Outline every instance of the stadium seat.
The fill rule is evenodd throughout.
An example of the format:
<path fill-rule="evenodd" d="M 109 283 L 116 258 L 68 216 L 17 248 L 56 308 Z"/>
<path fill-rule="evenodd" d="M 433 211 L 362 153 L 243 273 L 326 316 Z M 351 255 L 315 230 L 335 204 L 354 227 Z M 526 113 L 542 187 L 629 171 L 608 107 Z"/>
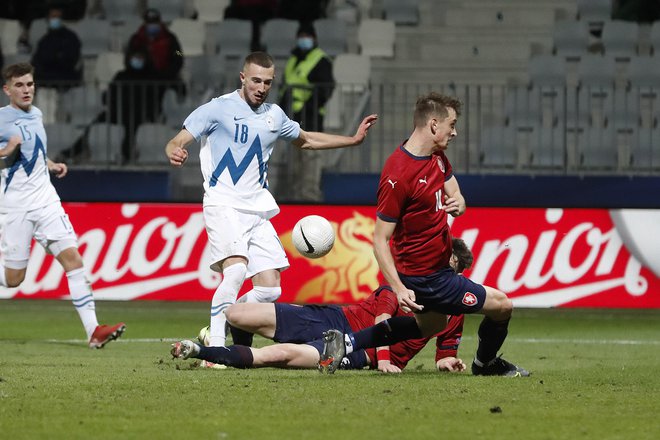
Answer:
<path fill-rule="evenodd" d="M 116 74 L 116 73 L 124 69 L 124 54 L 120 52 L 102 52 L 96 58 L 94 74 L 94 80 L 101 91 L 105 90 Z"/>
<path fill-rule="evenodd" d="M 553 29 L 553 41 L 554 51 L 556 55 L 565 57 L 567 59 L 578 59 L 588 51 L 589 41 L 589 31 L 588 26 L 584 21 L 570 20 L 565 20 L 556 22 Z"/>
<path fill-rule="evenodd" d="M 539 124 L 530 130 L 528 140 L 529 165 L 534 168 L 549 169 L 562 169 L 566 164 L 565 158 L 566 154 L 565 143 L 565 131 L 559 126 L 544 126 Z"/>
<path fill-rule="evenodd" d="M 169 23 L 178 18 L 183 18 L 183 4 L 186 3 L 179 0 L 147 0 L 147 7 L 156 9 L 160 12 L 161 16 L 161 20 L 164 22 Z"/>
<path fill-rule="evenodd" d="M 17 41 L 21 33 L 21 28 L 18 20 L 0 19 L 0 47 L 3 55 L 13 55 L 17 53 Z"/>
<path fill-rule="evenodd" d="M 184 18 L 175 18 L 169 27 L 170 31 L 176 35 L 181 45 L 184 56 L 199 56 L 204 54 L 205 24 L 200 21 Z"/>
<path fill-rule="evenodd" d="M 137 6 L 137 0 L 102 0 L 102 6 L 105 19 L 112 23 L 122 23 L 136 18 L 141 19 Z"/>
<path fill-rule="evenodd" d="M 43 124 L 47 135 L 47 141 L 48 155 L 51 159 L 55 159 L 59 153 L 71 147 L 82 137 L 84 132 L 83 129 L 72 124 L 60 123 L 55 123 L 51 124 Z"/>
<path fill-rule="evenodd" d="M 197 14 L 197 20 L 208 23 L 223 21 L 225 9 L 230 5 L 231 1 L 229 0 L 194 0 L 194 8 Z"/>
<path fill-rule="evenodd" d="M 29 34 L 29 40 L 33 53 L 36 49 L 39 41 L 48 31 L 48 25 L 46 19 L 38 19 L 32 21 L 30 25 Z"/>
<path fill-rule="evenodd" d="M 524 129 L 535 126 L 541 119 L 541 115 L 542 101 L 540 93 L 540 87 L 514 86 L 506 87 L 504 99 L 504 110 L 505 124 L 515 129 Z"/>
<path fill-rule="evenodd" d="M 90 161 L 96 163 L 117 163 L 121 154 L 122 144 L 125 134 L 125 129 L 123 125 L 106 123 L 94 123 L 89 128 L 87 136 L 87 145 L 89 149 Z"/>
<path fill-rule="evenodd" d="M 484 127 L 480 134 L 481 138 L 480 147 L 480 162 L 482 166 L 498 168 L 502 167 L 507 168 L 516 168 L 518 157 L 518 151 L 516 143 L 516 134 L 513 127 L 499 125 Z"/>
<path fill-rule="evenodd" d="M 236 57 L 243 58 L 250 52 L 250 48 L 252 35 L 252 24 L 249 20 L 233 19 L 227 19 L 217 23 L 213 23 L 207 24 L 206 31 L 207 53 L 211 54 L 215 53 L 219 53 L 226 57 Z"/>
<path fill-rule="evenodd" d="M 536 55 L 530 59 L 528 66 L 529 79 L 532 85 L 550 87 L 561 87 L 565 86 L 567 73 L 566 62 L 562 57 L 550 55 Z"/>
<path fill-rule="evenodd" d="M 660 20 L 656 20 L 651 26 L 650 34 L 649 36 L 653 54 L 656 56 L 660 55 Z"/>
<path fill-rule="evenodd" d="M 618 20 L 613 20 L 604 22 L 601 39 L 604 47 L 605 56 L 613 56 L 618 60 L 628 60 L 637 54 L 639 33 L 639 25 L 633 22 Z"/>
<path fill-rule="evenodd" d="M 319 47 L 325 51 L 329 55 L 333 57 L 338 55 L 347 51 L 347 27 L 344 21 L 334 18 L 322 18 L 314 21 L 314 27 L 317 34 L 318 43 Z"/>
<path fill-rule="evenodd" d="M 383 57 L 392 58 L 394 55 L 394 47 L 396 31 L 394 22 L 389 20 L 371 19 L 365 19 L 360 22 L 358 29 L 358 41 L 362 55 L 374 57 Z"/>
<path fill-rule="evenodd" d="M 86 126 L 95 119 L 103 111 L 102 94 L 95 86 L 81 86 L 74 87 L 61 94 L 60 101 L 61 110 L 64 115 L 65 121 L 78 126 Z"/>
<path fill-rule="evenodd" d="M 392 21 L 397 25 L 417 25 L 419 22 L 419 0 L 383 0 L 383 18 Z"/>
<path fill-rule="evenodd" d="M 363 55 L 349 54 L 339 54 L 336 58 L 333 64 L 333 75 L 337 84 L 343 91 L 354 92 L 361 92 L 368 87 L 371 71 L 371 63 L 369 57 Z"/>
<path fill-rule="evenodd" d="M 177 134 L 177 130 L 165 124 L 149 123 L 144 123 L 139 126 L 136 132 L 135 145 L 137 153 L 137 164 L 168 164 L 169 162 L 164 152 L 164 146 Z"/>
<path fill-rule="evenodd" d="M 81 52 L 84 57 L 93 57 L 103 52 L 111 51 L 111 26 L 109 21 L 99 19 L 85 18 L 70 25 L 70 29 L 77 34 L 82 44 Z"/>
<path fill-rule="evenodd" d="M 579 19 L 590 24 L 600 24 L 611 19 L 612 13 L 612 0 L 577 0 L 577 10 Z"/>
<path fill-rule="evenodd" d="M 660 170 L 660 124 L 652 129 L 641 130 L 631 148 L 630 166 L 634 169 L 639 170 Z"/>
<path fill-rule="evenodd" d="M 266 47 L 267 52 L 272 56 L 276 58 L 288 58 L 295 44 L 298 22 L 294 20 L 277 18 L 266 21 L 262 28 L 261 35 L 261 44 Z"/>
<path fill-rule="evenodd" d="M 611 126 L 606 128 L 598 127 L 592 127 L 587 130 L 585 141 L 581 143 L 579 150 L 580 162 L 580 167 L 584 169 L 602 169 L 613 170 L 618 168 L 618 150 L 616 142 L 616 134 L 614 128 Z"/>

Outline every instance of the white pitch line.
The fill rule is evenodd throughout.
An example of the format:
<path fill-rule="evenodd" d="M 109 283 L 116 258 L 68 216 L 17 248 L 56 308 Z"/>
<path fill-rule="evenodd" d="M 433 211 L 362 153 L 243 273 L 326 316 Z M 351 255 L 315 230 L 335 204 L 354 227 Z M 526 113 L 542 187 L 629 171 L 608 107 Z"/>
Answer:
<path fill-rule="evenodd" d="M 507 338 L 507 342 L 520 343 L 543 344 L 563 343 L 568 344 L 599 345 L 660 345 L 660 341 L 656 340 L 615 340 L 607 339 L 603 340 L 595 339 L 572 339 L 550 338 Z M 186 339 L 196 339 L 194 338 L 122 338 L 113 342 L 118 343 L 146 343 L 169 342 L 174 342 Z M 88 341 L 81 339 L 49 339 L 44 342 L 53 343 L 85 343 Z M 461 340 L 475 340 L 475 337 L 467 336 Z"/>

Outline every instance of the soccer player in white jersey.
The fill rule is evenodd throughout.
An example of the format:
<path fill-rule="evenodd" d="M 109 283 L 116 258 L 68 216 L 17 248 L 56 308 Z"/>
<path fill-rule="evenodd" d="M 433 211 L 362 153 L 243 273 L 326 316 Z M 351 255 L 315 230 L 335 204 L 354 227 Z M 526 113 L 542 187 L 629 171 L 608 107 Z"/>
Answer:
<path fill-rule="evenodd" d="M 0 108 L 0 152 L 1 182 L 0 212 L 5 215 L 0 246 L 3 261 L 0 265 L 0 286 L 17 287 L 24 281 L 33 237 L 62 265 L 66 274 L 71 298 L 85 329 L 90 348 L 100 348 L 121 335 L 126 328 L 123 322 L 112 326 L 99 324 L 96 316 L 94 299 L 77 245 L 77 237 L 54 187 L 50 181 L 49 172 L 62 179 L 67 173 L 67 166 L 62 163 L 56 163 L 47 158 L 47 139 L 40 110 L 32 104 L 35 92 L 34 69 L 30 63 L 19 63 L 8 66 L 3 72 L 4 83 L 3 89 L 11 104 Z"/>
<path fill-rule="evenodd" d="M 276 232 L 269 220 L 279 212 L 279 207 L 268 190 L 267 177 L 268 162 L 277 139 L 284 139 L 303 149 L 324 149 L 360 145 L 378 116 L 370 115 L 362 121 L 353 137 L 303 131 L 297 122 L 290 120 L 278 105 L 265 102 L 274 80 L 275 70 L 272 58 L 264 52 L 254 52 L 246 57 L 240 76 L 241 88 L 231 93 L 215 98 L 193 111 L 183 123 L 183 129 L 166 145 L 166 153 L 172 166 L 182 166 L 188 157 L 187 147 L 194 141 L 202 141 L 200 159 L 205 191 L 203 202 L 205 224 L 210 246 L 212 269 L 222 273 L 223 278 L 212 299 L 210 326 L 210 346 L 225 346 L 225 309 L 235 302 L 245 278 L 251 278 L 253 288 L 240 299 L 247 302 L 275 302 L 281 294 L 280 272 L 288 267 L 289 263 Z"/>

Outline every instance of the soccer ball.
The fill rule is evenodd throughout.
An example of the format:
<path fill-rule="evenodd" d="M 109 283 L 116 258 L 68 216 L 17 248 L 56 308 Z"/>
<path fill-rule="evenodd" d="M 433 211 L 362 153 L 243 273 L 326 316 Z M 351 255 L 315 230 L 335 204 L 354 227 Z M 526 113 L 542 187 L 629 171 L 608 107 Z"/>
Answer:
<path fill-rule="evenodd" d="M 206 326 L 199 330 L 198 336 L 197 338 L 200 344 L 204 346 L 209 346 L 210 340 L 210 326 Z"/>
<path fill-rule="evenodd" d="M 334 230 L 330 222 L 323 217 L 316 215 L 310 215 L 299 220 L 294 227 L 292 233 L 292 240 L 294 245 L 301 255 L 313 259 L 322 257 L 329 253 L 334 244 L 335 238 Z"/>

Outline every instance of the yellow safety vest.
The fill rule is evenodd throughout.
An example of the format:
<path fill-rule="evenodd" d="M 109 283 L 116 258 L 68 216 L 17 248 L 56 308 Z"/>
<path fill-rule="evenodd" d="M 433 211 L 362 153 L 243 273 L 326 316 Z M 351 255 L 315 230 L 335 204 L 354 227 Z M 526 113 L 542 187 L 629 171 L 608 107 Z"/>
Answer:
<path fill-rule="evenodd" d="M 319 48 L 313 48 L 303 60 L 296 64 L 297 58 L 292 56 L 287 62 L 285 70 L 285 80 L 287 87 L 291 89 L 292 105 L 292 109 L 294 113 L 300 112 L 307 101 L 313 97 L 313 88 L 308 79 L 309 74 L 322 58 L 326 57 L 325 52 Z M 325 108 L 319 108 L 319 114 L 323 115 L 325 112 Z"/>

